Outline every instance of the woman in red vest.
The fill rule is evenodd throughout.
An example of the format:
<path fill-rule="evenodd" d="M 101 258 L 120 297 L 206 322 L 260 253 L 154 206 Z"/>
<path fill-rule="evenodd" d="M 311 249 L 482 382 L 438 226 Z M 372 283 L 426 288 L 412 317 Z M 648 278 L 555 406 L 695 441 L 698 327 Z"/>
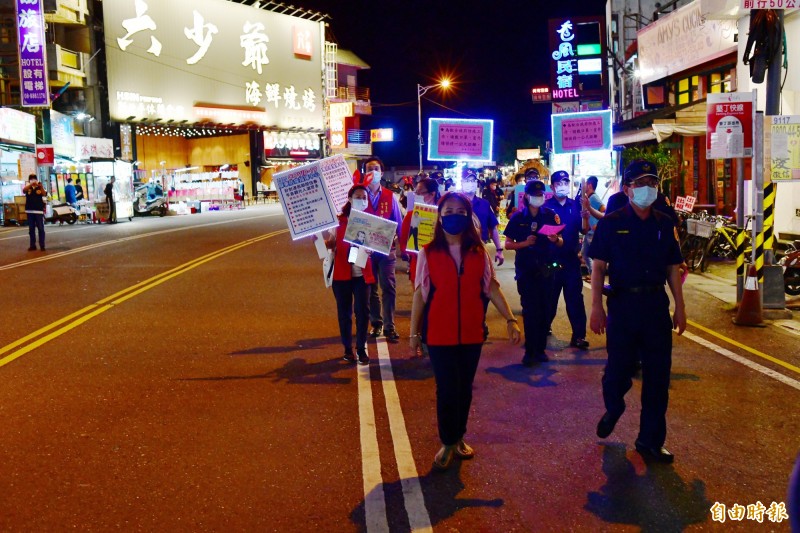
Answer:
<path fill-rule="evenodd" d="M 369 303 L 370 285 L 375 283 L 371 262 L 368 258 L 365 268 L 361 268 L 349 261 L 351 245 L 343 240 L 351 210 L 365 211 L 368 201 L 367 190 L 364 185 L 355 185 L 348 192 L 348 202 L 343 206 L 335 236 L 326 240 L 326 246 L 335 251 L 332 287 L 337 304 L 337 313 L 341 339 L 344 349 L 344 359 L 349 362 L 356 362 L 352 346 L 352 320 L 354 310 L 356 321 L 356 353 L 359 364 L 369 364 L 369 358 L 366 351 L 366 343 L 369 324 Z"/>
<path fill-rule="evenodd" d="M 490 300 L 506 320 L 510 343 L 517 344 L 520 340 L 520 331 L 517 321 L 500 288 L 490 259 L 474 224 L 471 202 L 461 194 L 449 192 L 443 196 L 438 205 L 438 218 L 434 231 L 434 239 L 419 252 L 411 318 L 411 350 L 415 354 L 421 342 L 427 343 L 436 382 L 438 430 L 442 446 L 434 458 L 434 469 L 448 469 L 454 457 L 470 460 L 476 452 L 463 441 L 472 397 L 472 387 L 485 337 L 484 328 L 486 301 Z"/>

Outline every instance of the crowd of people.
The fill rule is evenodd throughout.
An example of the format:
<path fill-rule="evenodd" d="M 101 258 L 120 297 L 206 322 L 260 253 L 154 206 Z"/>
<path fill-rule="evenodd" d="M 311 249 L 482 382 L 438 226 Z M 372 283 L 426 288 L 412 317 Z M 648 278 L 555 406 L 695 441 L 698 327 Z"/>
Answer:
<path fill-rule="evenodd" d="M 414 202 L 437 206 L 433 240 L 410 254 L 405 246 L 416 227 L 410 205 L 404 216 L 399 198 L 380 182 L 386 168 L 378 157 L 370 157 L 355 176 L 335 232 L 325 242 L 335 253 L 333 283 L 345 360 L 367 365 L 366 339 L 383 335 L 388 343 L 400 342 L 395 317 L 397 247 L 408 262 L 413 291 L 409 338 L 412 356 L 428 353 L 435 378 L 439 435 L 442 445 L 434 459 L 434 469 L 447 469 L 455 458 L 471 459 L 476 451 L 464 441 L 474 379 L 483 344 L 487 338 L 486 313 L 490 301 L 507 322 L 507 336 L 513 345 L 525 338 L 521 364 L 528 367 L 549 361 L 547 341 L 562 292 L 571 328 L 570 346 L 586 351 L 587 316 L 582 291 L 581 255 L 591 275 L 592 301 L 589 325 L 594 333 L 607 335 L 608 359 L 602 381 L 605 412 L 595 431 L 600 438 L 608 438 L 625 409 L 624 398 L 639 367 L 643 372 L 641 429 L 635 448 L 647 459 L 671 463 L 672 455 L 664 448 L 673 327 L 681 334 L 687 325 L 679 273 L 683 262 L 675 235 L 673 219 L 658 209 L 658 176 L 653 164 L 635 160 L 625 170 L 615 209 L 607 208 L 596 194 L 597 178 L 589 178 L 577 197 L 570 198 L 570 175 L 561 170 L 549 177 L 553 197 L 545 199 L 547 187 L 535 169 L 514 176 L 515 187 L 507 203 L 508 222 L 504 230 L 505 248 L 515 252 L 515 277 L 522 310 L 522 328 L 503 294 L 494 269 L 505 262 L 498 218 L 504 194 L 498 180 L 485 181 L 480 195 L 477 175 L 466 173 L 457 192 L 438 171 L 407 182 L 403 198 L 413 189 Z M 354 260 L 353 245 L 343 240 L 348 218 L 355 209 L 397 222 L 396 235 L 389 254 L 370 252 L 366 265 L 359 267 Z M 676 310 L 671 318 L 666 287 L 671 290 Z M 357 325 L 355 353 L 352 346 L 353 314 Z M 494 255 L 485 244 L 494 244 Z M 605 288 L 606 274 L 611 286 Z"/>

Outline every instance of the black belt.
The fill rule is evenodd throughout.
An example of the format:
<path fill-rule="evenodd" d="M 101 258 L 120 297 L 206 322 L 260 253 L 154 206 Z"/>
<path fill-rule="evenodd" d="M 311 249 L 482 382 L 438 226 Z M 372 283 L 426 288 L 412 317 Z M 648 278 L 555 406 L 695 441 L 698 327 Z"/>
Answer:
<path fill-rule="evenodd" d="M 664 291 L 664 285 L 660 285 L 656 286 L 645 286 L 623 287 L 611 287 L 611 294 L 623 294 L 627 293 L 638 294 L 646 294 L 662 292 Z"/>

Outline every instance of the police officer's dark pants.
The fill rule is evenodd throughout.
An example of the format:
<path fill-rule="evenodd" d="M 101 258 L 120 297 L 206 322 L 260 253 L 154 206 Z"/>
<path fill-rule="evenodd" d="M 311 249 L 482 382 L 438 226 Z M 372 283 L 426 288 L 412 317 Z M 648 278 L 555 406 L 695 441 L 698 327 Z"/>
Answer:
<path fill-rule="evenodd" d="M 453 346 L 428 346 L 429 353 L 436 383 L 437 413 L 438 429 L 441 442 L 445 445 L 456 445 L 466 432 L 467 424 L 472 398 L 472 387 L 481 353 L 482 344 L 469 344 Z"/>
<path fill-rule="evenodd" d="M 642 366 L 642 390 L 639 440 L 648 446 L 659 447 L 664 444 L 666 436 L 666 415 L 671 368 L 672 328 L 668 297 L 664 291 L 657 293 L 624 293 L 608 297 L 607 342 L 608 359 L 602 380 L 603 394 L 606 410 L 612 417 L 618 418 L 625 410 L 624 396 L 631 387 L 637 359 L 641 356 Z"/>
<path fill-rule="evenodd" d="M 523 314 L 523 320 L 525 339 L 525 354 L 533 356 L 544 353 L 546 347 L 549 324 L 549 315 L 551 303 L 552 283 L 552 276 L 544 274 L 538 271 L 517 272 L 517 287 L 520 298 Z"/>
<path fill-rule="evenodd" d="M 35 248 L 36 240 L 36 232 L 38 229 L 38 239 L 40 248 L 45 248 L 44 214 L 31 213 L 27 213 L 29 228 L 30 248 Z"/>
<path fill-rule="evenodd" d="M 375 253 L 371 257 L 373 271 L 378 283 L 371 285 L 370 301 L 369 306 L 370 320 L 373 326 L 383 325 L 385 330 L 394 330 L 395 326 L 394 322 L 396 293 L 395 267 L 396 263 L 395 249 L 393 247 L 389 256 Z M 380 284 L 381 296 L 377 291 Z"/>
<path fill-rule="evenodd" d="M 365 349 L 369 322 L 369 291 L 370 285 L 366 285 L 363 276 L 341 281 L 333 280 L 332 287 L 337 305 L 337 310 L 341 341 L 346 353 L 352 353 L 352 336 L 353 313 L 355 309 L 356 325 L 356 349 Z"/>
<path fill-rule="evenodd" d="M 583 296 L 582 297 L 583 282 L 580 269 L 580 263 L 576 260 L 573 264 L 567 263 L 553 274 L 553 283 L 551 303 L 549 310 L 548 323 L 548 330 L 557 314 L 558 304 L 560 296 L 563 291 L 568 318 L 572 329 L 572 339 L 584 339 L 586 335 L 586 314 Z"/>

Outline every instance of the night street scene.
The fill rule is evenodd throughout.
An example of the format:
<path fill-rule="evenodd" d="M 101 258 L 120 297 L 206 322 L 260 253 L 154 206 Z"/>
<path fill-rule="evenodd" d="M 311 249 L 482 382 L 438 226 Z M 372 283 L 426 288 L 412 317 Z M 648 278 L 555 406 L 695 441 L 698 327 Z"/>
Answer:
<path fill-rule="evenodd" d="M 0 2 L 0 296 L 0 531 L 553 532 L 800 531 L 800 62 L 800 3 L 796 0 L 579 0 L 575 2 L 174 0 L 10 0 Z"/>

